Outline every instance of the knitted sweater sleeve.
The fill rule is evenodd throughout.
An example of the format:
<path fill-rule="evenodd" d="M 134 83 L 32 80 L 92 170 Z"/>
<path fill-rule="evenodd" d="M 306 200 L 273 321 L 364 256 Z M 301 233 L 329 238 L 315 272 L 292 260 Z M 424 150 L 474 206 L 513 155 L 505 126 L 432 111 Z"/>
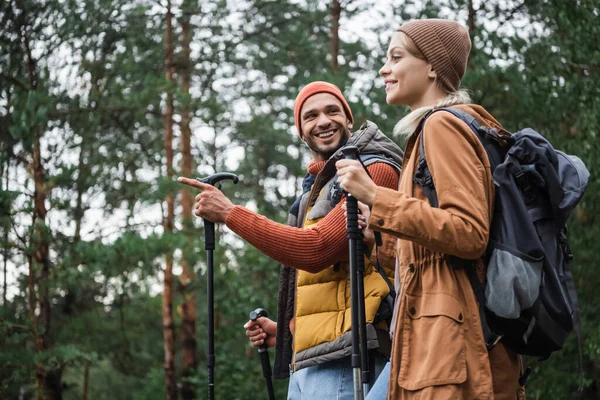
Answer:
<path fill-rule="evenodd" d="M 348 242 L 346 232 L 346 220 L 342 206 L 345 201 L 345 196 L 328 215 L 316 224 L 308 228 L 297 228 L 275 222 L 241 206 L 234 207 L 226 221 L 227 227 L 263 253 L 274 260 L 287 266 L 315 273 L 320 271 L 340 261 L 348 259 Z M 384 163 L 375 163 L 367 167 L 375 183 L 380 186 L 396 190 L 399 177 L 397 171 L 389 165 Z"/>

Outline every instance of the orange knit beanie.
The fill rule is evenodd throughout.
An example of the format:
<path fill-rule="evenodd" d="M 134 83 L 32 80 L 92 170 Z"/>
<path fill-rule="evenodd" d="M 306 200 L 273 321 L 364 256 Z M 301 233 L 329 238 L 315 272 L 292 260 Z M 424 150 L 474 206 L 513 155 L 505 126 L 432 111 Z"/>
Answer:
<path fill-rule="evenodd" d="M 460 82 L 465 72 L 468 58 L 471 47 L 471 42 L 468 31 L 457 22 L 440 19 L 423 19 L 411 21 L 401 26 L 398 30 L 406 34 L 423 54 L 445 86 L 452 91 L 457 91 L 460 87 Z"/>
<path fill-rule="evenodd" d="M 327 93 L 333 95 L 341 102 L 348 120 L 353 124 L 353 116 L 349 106 L 340 89 L 336 86 L 330 83 L 322 81 L 315 81 L 305 86 L 299 93 L 294 104 L 294 117 L 296 126 L 301 139 L 303 135 L 301 128 L 301 117 L 300 115 L 303 104 L 310 97 L 319 93 Z"/>

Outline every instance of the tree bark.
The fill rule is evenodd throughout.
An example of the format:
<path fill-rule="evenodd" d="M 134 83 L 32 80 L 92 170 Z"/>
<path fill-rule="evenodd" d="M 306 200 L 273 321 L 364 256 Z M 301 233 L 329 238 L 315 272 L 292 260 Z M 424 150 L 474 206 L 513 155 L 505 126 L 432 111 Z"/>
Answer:
<path fill-rule="evenodd" d="M 91 362 L 87 361 L 84 364 L 84 374 L 83 389 L 82 400 L 87 400 L 88 396 L 89 386 L 89 373 L 90 363 Z"/>
<path fill-rule="evenodd" d="M 28 308 L 30 320 L 31 320 L 33 337 L 37 352 L 40 353 L 44 350 L 44 344 L 38 330 L 38 320 L 36 314 L 37 303 L 35 289 L 35 268 L 33 258 L 32 256 L 28 256 Z M 38 363 L 35 367 L 36 387 L 38 400 L 42 400 L 45 399 L 45 387 L 44 385 L 46 373 L 43 365 Z"/>
<path fill-rule="evenodd" d="M 8 237 L 9 229 L 9 223 L 5 223 L 3 228 L 4 232 L 3 267 L 3 306 L 6 310 L 7 302 L 7 275 L 9 252 L 9 247 L 8 243 L 9 235 Z M 6 168 L 4 172 L 3 170 L 2 178 L 4 177 L 4 173 L 6 173 L 5 184 L 5 192 L 8 192 L 9 188 L 9 180 L 10 162 L 10 158 L 6 160 Z M 12 210 L 6 210 L 9 212 Z"/>
<path fill-rule="evenodd" d="M 86 170 L 86 166 L 84 160 L 84 143 L 86 139 L 84 137 L 82 140 L 79 157 L 78 164 L 78 175 L 76 185 L 77 189 L 77 193 L 76 204 L 74 211 L 75 227 L 75 234 L 74 238 L 75 242 L 79 242 L 81 237 L 81 231 L 82 221 L 84 213 L 83 208 L 83 201 L 82 199 L 84 190 L 83 186 L 84 180 L 84 175 L 87 171 Z"/>
<path fill-rule="evenodd" d="M 164 362 L 166 393 L 167 400 L 177 400 L 177 393 L 175 363 L 175 347 L 173 311 L 173 254 L 169 251 L 166 255 L 166 260 L 164 274 L 164 285 L 162 302 L 163 324 L 164 354 Z M 166 76 L 169 86 L 167 90 L 166 108 L 164 118 L 165 135 L 164 140 L 164 148 L 166 156 L 166 176 L 169 181 L 173 179 L 173 150 L 172 146 L 173 136 L 173 122 L 174 106 L 172 85 L 173 81 L 173 36 L 171 2 L 167 0 L 166 29 L 166 58 L 165 62 Z M 173 230 L 174 208 L 174 197 L 169 189 L 166 196 L 167 214 L 163 222 L 165 234 L 170 234 Z"/>
<path fill-rule="evenodd" d="M 34 181 L 34 204 L 33 221 L 34 225 L 32 241 L 33 257 L 30 261 L 29 281 L 30 299 L 30 313 L 33 325 L 37 325 L 34 331 L 34 338 L 38 352 L 42 353 L 49 348 L 49 334 L 51 318 L 51 310 L 48 285 L 50 264 L 49 251 L 50 237 L 45 221 L 47 211 L 45 207 L 46 194 L 45 170 L 42 162 L 41 149 L 41 139 L 45 127 L 36 124 L 33 128 L 32 159 L 31 170 Z M 62 398 L 61 369 L 47 371 L 42 364 L 37 364 L 36 369 L 36 377 L 38 388 L 38 399 L 58 400 Z M 22 37 L 27 59 L 27 68 L 29 80 L 29 90 L 33 92 L 37 90 L 36 62 L 32 55 L 29 37 L 27 31 L 23 30 Z M 37 306 L 39 310 L 39 316 L 36 316 L 36 308 L 32 307 L 31 300 L 35 298 L 35 288 L 37 282 Z"/>
<path fill-rule="evenodd" d="M 331 69 L 333 73 L 337 72 L 339 68 L 338 60 L 339 48 L 339 23 L 341 12 L 341 5 L 339 0 L 332 0 L 330 5 L 331 19 L 331 30 L 330 43 Z"/>
<path fill-rule="evenodd" d="M 45 224 L 45 219 L 47 212 L 45 205 L 46 194 L 45 181 L 44 177 L 45 173 L 41 158 L 41 146 L 40 144 L 41 132 L 37 129 L 34 135 L 33 162 L 34 188 L 35 242 L 35 247 L 34 260 L 40 267 L 38 279 L 38 290 L 39 320 L 42 329 L 41 336 L 44 351 L 47 347 L 48 332 L 50 325 L 50 304 L 48 296 L 48 287 L 47 283 L 48 279 L 50 262 L 49 257 L 49 248 L 47 228 Z"/>
<path fill-rule="evenodd" d="M 473 4 L 473 0 L 469 0 L 468 3 L 468 16 L 467 23 L 471 40 L 472 42 L 476 34 L 476 15 L 477 9 L 476 11 Z M 475 51 L 476 50 L 474 46 L 472 46 L 471 53 L 473 55 Z M 469 57 L 470 60 L 473 56 Z"/>
<path fill-rule="evenodd" d="M 192 290 L 187 289 L 196 278 L 193 268 L 190 264 L 189 257 L 191 250 L 191 240 L 189 233 L 193 223 L 192 211 L 193 207 L 193 197 L 188 187 L 180 188 L 182 211 L 182 224 L 186 239 L 183 250 L 181 282 L 183 294 L 181 332 L 181 338 L 183 351 L 182 356 L 182 374 L 184 378 L 192 375 L 197 366 L 196 350 L 197 346 L 196 337 L 196 298 Z M 180 40 L 183 53 L 180 65 L 180 74 L 183 93 L 180 129 L 181 127 L 180 150 L 181 154 L 180 169 L 182 175 L 188 177 L 192 175 L 193 162 L 191 154 L 190 103 L 191 62 L 190 57 L 190 50 L 191 32 L 189 14 L 185 12 L 187 2 L 183 3 L 184 10 L 181 22 L 182 30 Z M 181 386 L 181 396 L 183 400 L 195 399 L 195 394 L 192 385 L 184 381 Z"/>

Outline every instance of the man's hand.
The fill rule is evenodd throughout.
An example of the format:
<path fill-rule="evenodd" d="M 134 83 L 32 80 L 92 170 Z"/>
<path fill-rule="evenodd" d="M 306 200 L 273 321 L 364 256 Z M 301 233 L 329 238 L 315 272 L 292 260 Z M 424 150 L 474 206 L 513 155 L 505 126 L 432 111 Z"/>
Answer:
<path fill-rule="evenodd" d="M 357 160 L 344 159 L 336 162 L 337 174 L 340 187 L 357 199 L 370 207 L 374 203 L 376 195 L 377 185 L 373 182 L 364 169 L 361 163 Z"/>
<path fill-rule="evenodd" d="M 256 319 L 256 321 L 249 320 L 244 326 L 246 330 L 246 334 L 253 346 L 257 347 L 265 343 L 266 343 L 267 347 L 274 347 L 276 343 L 276 339 L 277 323 L 266 317 L 261 317 Z"/>
<path fill-rule="evenodd" d="M 359 211 L 358 218 L 358 227 L 362 230 L 364 242 L 368 245 L 371 246 L 375 244 L 375 239 L 374 232 L 368 228 L 368 223 L 370 216 L 370 211 L 369 207 L 365 204 L 359 201 L 357 203 Z M 342 205 L 344 212 L 345 217 L 347 218 L 347 206 L 345 202 Z"/>
<path fill-rule="evenodd" d="M 179 177 L 177 182 L 193 187 L 202 191 L 202 192 L 195 197 L 195 215 L 203 218 L 215 223 L 225 223 L 229 214 L 234 207 L 234 204 L 218 189 L 211 185 L 197 181 L 197 180 L 183 177 Z"/>

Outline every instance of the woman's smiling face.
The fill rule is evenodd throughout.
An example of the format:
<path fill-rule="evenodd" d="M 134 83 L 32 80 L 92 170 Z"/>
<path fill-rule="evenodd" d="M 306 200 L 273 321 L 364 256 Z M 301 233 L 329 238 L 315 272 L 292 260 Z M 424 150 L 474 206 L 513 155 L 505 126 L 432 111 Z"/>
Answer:
<path fill-rule="evenodd" d="M 420 54 L 413 50 L 414 45 L 410 42 L 407 36 L 401 32 L 395 32 L 392 37 L 388 49 L 386 62 L 378 73 L 384 78 L 386 94 L 386 100 L 387 104 L 408 105 L 412 109 L 420 107 L 422 102 L 423 97 L 435 79 L 435 74 L 432 69 L 431 64 L 424 59 L 424 57 L 414 56 Z"/>

